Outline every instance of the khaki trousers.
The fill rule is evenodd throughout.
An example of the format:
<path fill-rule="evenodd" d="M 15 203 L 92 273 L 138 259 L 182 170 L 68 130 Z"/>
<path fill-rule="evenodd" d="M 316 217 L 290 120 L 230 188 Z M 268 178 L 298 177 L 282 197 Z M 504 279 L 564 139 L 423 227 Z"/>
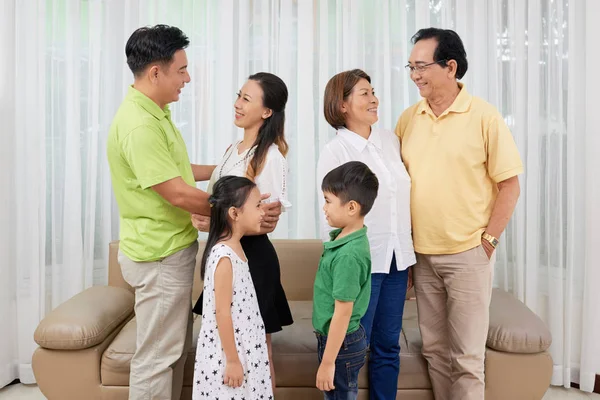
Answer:
<path fill-rule="evenodd" d="M 129 400 L 180 400 L 183 380 L 183 369 L 192 340 L 192 327 L 191 298 L 196 256 L 199 244 L 195 244 L 160 261 L 139 263 L 131 260 L 119 251 L 118 258 L 124 279 L 135 289 L 135 310 L 137 326 L 136 350 L 131 361 Z"/>
<path fill-rule="evenodd" d="M 422 353 L 427 362 L 435 400 L 483 400 L 485 391 L 484 364 L 486 342 L 489 324 L 489 308 L 492 290 L 493 270 L 496 254 L 492 254 L 491 261 L 487 256 L 481 245 L 461 253 L 449 255 L 433 255 L 417 254 L 417 261 L 413 273 L 415 290 L 417 301 L 419 325 L 423 342 Z"/>

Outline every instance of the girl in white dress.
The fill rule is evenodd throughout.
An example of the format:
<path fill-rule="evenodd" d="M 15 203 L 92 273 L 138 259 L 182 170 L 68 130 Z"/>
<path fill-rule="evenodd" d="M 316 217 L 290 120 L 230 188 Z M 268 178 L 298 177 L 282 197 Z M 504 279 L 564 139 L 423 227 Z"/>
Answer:
<path fill-rule="evenodd" d="M 288 165 L 285 157 L 288 149 L 284 134 L 285 110 L 288 94 L 286 84 L 278 77 L 269 73 L 260 72 L 250 76 L 238 93 L 234 106 L 235 114 L 235 125 L 245 130 L 243 140 L 233 143 L 226 151 L 222 159 L 213 171 L 208 187 L 208 194 L 212 193 L 214 183 L 222 177 L 229 175 L 244 176 L 254 181 L 262 194 L 271 193 L 268 202 L 280 201 L 283 209 L 291 207 L 287 197 L 287 181 Z M 276 223 L 272 227 L 248 234 L 241 239 L 243 249 L 248 258 L 249 268 L 258 298 L 259 306 L 265 329 L 271 368 L 272 366 L 271 334 L 282 330 L 283 326 L 291 325 L 293 320 L 286 296 L 280 280 L 280 266 L 276 252 L 267 234 L 275 230 Z M 201 230 L 206 230 L 206 217 L 195 215 L 191 218 L 195 226 Z M 194 308 L 194 312 L 201 314 L 202 296 Z M 275 372 L 272 367 L 271 374 L 274 380 Z"/>
<path fill-rule="evenodd" d="M 209 235 L 201 264 L 201 275 L 204 281 L 204 288 L 202 324 L 198 340 L 194 378 L 193 399 L 252 400 L 273 400 L 273 395 L 267 346 L 263 324 L 255 291 L 248 265 L 240 240 L 245 234 L 260 232 L 263 214 L 261 206 L 261 196 L 255 184 L 247 178 L 227 176 L 217 182 L 209 199 L 212 208 Z"/>

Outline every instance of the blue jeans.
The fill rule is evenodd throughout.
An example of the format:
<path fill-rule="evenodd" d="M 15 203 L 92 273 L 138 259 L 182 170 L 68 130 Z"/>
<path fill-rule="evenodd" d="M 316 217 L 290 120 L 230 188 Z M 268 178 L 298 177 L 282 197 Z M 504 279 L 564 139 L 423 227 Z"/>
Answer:
<path fill-rule="evenodd" d="M 399 357 L 400 349 L 399 340 L 402 327 L 402 319 L 408 279 L 408 270 L 398 271 L 394 254 L 391 264 L 389 274 L 381 273 L 372 273 L 372 287 L 369 307 L 361 322 L 365 329 L 370 348 L 369 361 L 369 378 L 370 400 L 388 400 L 396 398 L 398 377 L 400 368 L 400 361 Z"/>
<path fill-rule="evenodd" d="M 335 389 L 324 393 L 325 400 L 356 400 L 358 393 L 358 375 L 361 367 L 365 364 L 367 349 L 366 333 L 363 327 L 360 325 L 358 330 L 352 333 L 347 334 L 342 345 L 335 362 L 335 366 L 334 383 Z M 327 340 L 327 336 L 316 333 L 318 344 L 318 356 L 319 364 L 322 362 L 323 354 L 325 350 Z"/>

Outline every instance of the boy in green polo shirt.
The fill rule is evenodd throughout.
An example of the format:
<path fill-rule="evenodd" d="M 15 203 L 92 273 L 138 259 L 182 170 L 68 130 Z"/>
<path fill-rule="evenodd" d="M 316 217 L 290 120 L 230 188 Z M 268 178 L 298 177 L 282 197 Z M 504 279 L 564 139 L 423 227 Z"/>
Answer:
<path fill-rule="evenodd" d="M 364 225 L 364 217 L 371 209 L 377 195 L 379 183 L 377 178 L 364 163 L 353 161 L 342 165 L 331 171 L 325 176 L 322 185 L 325 201 L 324 210 L 328 224 L 336 229 L 330 233 L 331 241 L 324 244 L 324 250 L 314 282 L 313 315 L 312 320 L 318 342 L 318 354 L 320 365 L 317 375 L 317 387 L 324 392 L 326 398 L 356 399 L 358 392 L 357 382 L 359 370 L 365 363 L 367 348 L 366 334 L 359 322 L 368 309 L 371 289 L 371 265 L 370 248 L 366 233 L 367 229 Z"/>

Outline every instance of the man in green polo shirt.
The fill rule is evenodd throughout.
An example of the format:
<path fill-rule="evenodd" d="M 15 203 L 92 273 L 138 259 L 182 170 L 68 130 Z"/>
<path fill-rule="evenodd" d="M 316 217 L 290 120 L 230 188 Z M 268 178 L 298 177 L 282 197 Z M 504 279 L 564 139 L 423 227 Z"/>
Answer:
<path fill-rule="evenodd" d="M 320 364 L 316 379 L 317 387 L 325 393 L 327 399 L 356 399 L 358 392 L 357 380 L 360 369 L 365 363 L 367 348 L 366 332 L 359 322 L 368 309 L 371 292 L 371 259 L 369 242 L 366 234 L 368 229 L 364 225 L 364 218 L 371 209 L 377 195 L 379 184 L 376 176 L 363 162 L 352 161 L 335 168 L 324 177 L 322 187 L 325 199 L 324 211 L 329 225 L 336 228 L 330 233 L 332 241 L 324 243 L 324 250 L 314 282 L 313 315 L 312 320 L 318 342 L 318 356 Z"/>
<path fill-rule="evenodd" d="M 190 164 L 184 140 L 172 121 L 168 104 L 177 101 L 185 84 L 190 82 L 185 49 L 190 42 L 185 34 L 176 27 L 158 25 L 138 29 L 131 36 L 126 45 L 127 62 L 134 75 L 134 82 L 115 116 L 108 135 L 107 152 L 114 191 L 120 214 L 120 240 L 119 261 L 124 279 L 135 289 L 135 308 L 137 327 L 136 350 L 131 362 L 129 399 L 142 400 L 179 400 L 181 392 L 185 360 L 191 343 L 192 328 L 191 297 L 196 255 L 198 250 L 197 233 L 191 222 L 191 213 L 210 215 L 208 195 L 195 187 L 195 182 L 209 179 L 214 167 Z M 265 227 L 276 221 L 281 211 L 279 203 L 266 206 Z"/>
<path fill-rule="evenodd" d="M 197 230 L 191 225 L 190 212 L 209 214 L 208 195 L 195 187 L 195 180 L 207 179 L 210 175 L 210 167 L 191 166 L 183 138 L 172 122 L 168 104 L 178 100 L 181 90 L 190 80 L 185 49 L 189 43 L 188 38 L 178 28 L 159 25 L 151 28 L 140 28 L 133 33 L 126 44 L 127 61 L 135 79 L 113 120 L 108 137 L 107 152 L 114 191 L 120 214 L 120 242 L 119 259 L 124 279 L 134 288 L 136 297 L 137 347 L 131 362 L 129 399 L 179 399 L 182 385 L 182 369 L 191 337 L 191 315 L 189 309 L 197 249 Z"/>

